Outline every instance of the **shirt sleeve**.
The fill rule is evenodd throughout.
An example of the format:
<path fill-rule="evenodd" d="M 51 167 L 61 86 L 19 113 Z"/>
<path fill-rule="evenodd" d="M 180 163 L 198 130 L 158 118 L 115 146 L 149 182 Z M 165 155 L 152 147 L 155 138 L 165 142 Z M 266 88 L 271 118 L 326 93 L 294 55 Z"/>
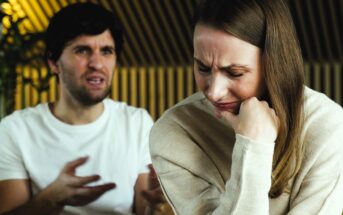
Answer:
<path fill-rule="evenodd" d="M 142 112 L 141 133 L 141 141 L 140 158 L 139 173 L 149 173 L 149 170 L 148 165 L 151 164 L 151 159 L 149 149 L 149 136 L 151 128 L 153 124 L 153 121 L 147 111 L 143 110 Z"/>
<path fill-rule="evenodd" d="M 0 127 L 0 180 L 19 179 L 24 179 L 28 178 L 28 177 L 22 158 L 21 153 L 18 147 L 15 142 L 15 134 L 9 131 L 13 131 L 13 129 L 11 130 L 4 126 L 5 122 L 5 119 L 1 122 Z"/>
<path fill-rule="evenodd" d="M 202 174 L 194 170 L 192 166 L 206 164 L 211 161 L 204 153 L 181 128 L 177 132 L 174 127 L 170 132 L 163 132 L 163 138 L 159 133 L 159 129 L 151 134 L 150 144 L 153 162 L 158 174 L 162 189 L 177 214 L 192 214 L 196 215 L 211 214 L 223 215 L 234 214 L 238 214 L 242 215 L 249 214 L 269 214 L 269 201 L 268 194 L 271 182 L 272 162 L 274 147 L 274 143 L 258 143 L 240 135 L 236 135 L 236 140 L 232 155 L 231 178 L 226 182 L 224 191 L 217 186 Z M 202 171 L 211 171 L 203 166 Z"/>

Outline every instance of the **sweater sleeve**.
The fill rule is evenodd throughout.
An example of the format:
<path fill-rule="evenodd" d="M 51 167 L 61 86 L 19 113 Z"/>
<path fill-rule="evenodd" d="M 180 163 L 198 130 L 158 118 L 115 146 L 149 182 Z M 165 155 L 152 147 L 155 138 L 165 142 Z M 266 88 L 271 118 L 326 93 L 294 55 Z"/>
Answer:
<path fill-rule="evenodd" d="M 241 135 L 236 135 L 236 140 L 232 155 L 231 176 L 225 185 L 224 190 L 217 186 L 210 180 L 193 168 L 192 165 L 202 166 L 202 163 L 206 163 L 211 162 L 204 152 L 185 134 L 179 133 L 175 136 L 175 129 L 173 133 L 169 132 L 160 138 L 152 132 L 150 143 L 152 157 L 154 166 L 158 173 L 161 186 L 169 202 L 177 214 L 192 214 L 196 215 L 209 214 L 225 215 L 232 214 L 237 214 L 241 215 L 248 214 L 264 215 L 269 213 L 269 204 L 268 193 L 271 182 L 272 162 L 274 147 L 274 143 L 263 143 L 255 142 Z M 209 171 L 204 166 L 199 168 L 204 172 Z M 168 136 L 169 133 L 172 137 Z"/>

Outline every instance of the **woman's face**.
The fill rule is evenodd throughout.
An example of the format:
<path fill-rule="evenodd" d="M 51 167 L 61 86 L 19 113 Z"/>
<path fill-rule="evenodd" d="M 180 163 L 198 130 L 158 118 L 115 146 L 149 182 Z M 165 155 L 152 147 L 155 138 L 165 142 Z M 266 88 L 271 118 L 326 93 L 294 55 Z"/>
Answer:
<path fill-rule="evenodd" d="M 241 102 L 251 97 L 262 98 L 265 88 L 265 84 L 262 73 L 261 64 L 261 49 L 228 33 L 203 24 L 197 24 L 194 33 L 194 70 L 196 82 L 199 88 L 218 111 L 227 111 L 238 114 Z"/>

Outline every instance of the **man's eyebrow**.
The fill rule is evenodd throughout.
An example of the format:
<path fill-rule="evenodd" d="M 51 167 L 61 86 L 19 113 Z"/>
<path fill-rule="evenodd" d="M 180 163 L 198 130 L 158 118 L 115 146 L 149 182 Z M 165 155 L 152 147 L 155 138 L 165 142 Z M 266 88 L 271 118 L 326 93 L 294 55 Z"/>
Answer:
<path fill-rule="evenodd" d="M 89 45 L 81 44 L 76 44 L 72 46 L 72 48 L 73 50 L 83 48 L 89 48 L 90 50 L 90 46 Z"/>
<path fill-rule="evenodd" d="M 115 47 L 111 45 L 106 45 L 100 48 L 103 49 L 108 49 L 115 50 Z"/>

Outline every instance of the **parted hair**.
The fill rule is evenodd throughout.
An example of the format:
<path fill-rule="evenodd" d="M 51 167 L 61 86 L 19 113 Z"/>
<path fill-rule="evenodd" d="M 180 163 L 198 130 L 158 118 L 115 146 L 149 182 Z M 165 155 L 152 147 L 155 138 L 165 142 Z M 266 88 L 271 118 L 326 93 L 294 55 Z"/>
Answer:
<path fill-rule="evenodd" d="M 282 0 L 206 0 L 201 3 L 196 12 L 194 18 L 194 26 L 199 23 L 213 27 L 226 32 L 234 36 L 250 43 L 260 48 L 262 52 L 262 66 L 263 76 L 266 84 L 266 88 L 265 98 L 269 104 L 275 111 L 280 121 L 280 125 L 276 142 L 273 161 L 272 184 L 269 193 L 270 198 L 275 198 L 279 196 L 284 192 L 289 192 L 288 183 L 298 173 L 302 163 L 304 151 L 304 143 L 301 137 L 303 126 L 304 81 L 303 61 L 299 44 L 291 15 L 289 11 L 287 3 Z"/>
<path fill-rule="evenodd" d="M 66 45 L 75 38 L 81 35 L 97 35 L 102 33 L 108 29 L 110 31 L 115 43 L 115 51 L 118 58 L 123 46 L 123 34 L 122 27 L 115 14 L 96 4 L 90 3 L 76 3 L 63 8 L 54 15 L 51 19 L 45 35 L 45 41 L 46 47 L 45 52 L 45 56 L 48 60 L 57 61 L 61 55 Z"/>

